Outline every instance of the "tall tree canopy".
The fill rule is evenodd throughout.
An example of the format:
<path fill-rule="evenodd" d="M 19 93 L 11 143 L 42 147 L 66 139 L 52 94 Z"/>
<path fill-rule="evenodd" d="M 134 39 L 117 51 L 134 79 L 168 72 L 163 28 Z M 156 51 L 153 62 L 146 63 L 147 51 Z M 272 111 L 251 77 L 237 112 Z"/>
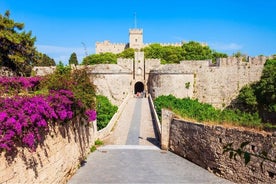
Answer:
<path fill-rule="evenodd" d="M 36 62 L 33 63 L 33 66 L 54 66 L 56 65 L 55 60 L 51 58 L 47 55 L 39 52 L 37 52 L 37 58 Z"/>
<path fill-rule="evenodd" d="M 69 63 L 70 65 L 75 64 L 73 65 L 78 65 L 78 61 L 77 56 L 75 52 L 73 52 L 70 57 L 69 59 Z"/>
<path fill-rule="evenodd" d="M 112 53 L 101 53 L 99 54 L 93 54 L 88 56 L 83 59 L 83 64 L 87 65 L 100 64 L 116 64 L 117 62 L 117 55 Z"/>
<path fill-rule="evenodd" d="M 147 47 L 144 48 L 145 56 L 147 58 L 157 58 L 161 59 L 161 62 L 165 64 L 170 63 L 178 63 L 182 60 L 199 60 L 212 59 L 214 62 L 217 57 L 223 57 L 223 58 L 227 57 L 227 54 L 221 53 L 215 51 L 210 49 L 210 47 L 197 42 L 191 41 L 187 43 L 184 43 L 181 47 L 177 46 L 163 46 L 159 44 L 152 44 Z"/>
<path fill-rule="evenodd" d="M 242 88 L 236 101 L 237 101 L 235 105 L 234 103 L 234 108 L 237 108 L 243 111 L 254 113 L 254 112 L 258 112 L 262 118 L 263 117 L 266 121 L 265 116 L 262 115 L 265 113 L 271 114 L 275 114 L 276 112 L 276 59 L 271 59 L 266 61 L 264 68 L 262 73 L 261 80 L 249 86 L 246 86 Z M 275 118 L 274 120 L 270 120 L 271 122 L 275 122 L 276 124 Z"/>
<path fill-rule="evenodd" d="M 0 13 L 0 66 L 5 66 L 10 68 L 14 71 L 19 75 L 30 75 L 31 69 L 31 64 L 35 62 L 37 58 L 36 55 L 36 49 L 34 46 L 36 39 L 35 37 L 32 37 L 32 33 L 23 31 L 24 27 L 24 24 L 15 22 L 10 18 L 10 12 L 6 11 L 3 17 Z"/>
<path fill-rule="evenodd" d="M 136 51 L 132 48 L 128 48 L 126 49 L 122 52 L 118 54 L 117 53 L 117 57 L 122 58 L 134 58 L 134 53 Z"/>

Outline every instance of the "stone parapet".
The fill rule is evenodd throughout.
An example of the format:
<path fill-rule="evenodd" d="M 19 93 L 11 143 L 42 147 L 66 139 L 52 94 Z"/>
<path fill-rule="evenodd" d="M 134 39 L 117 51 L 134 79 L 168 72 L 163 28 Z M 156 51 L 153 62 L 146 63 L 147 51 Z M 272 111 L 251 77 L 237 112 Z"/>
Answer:
<path fill-rule="evenodd" d="M 250 162 L 245 166 L 244 160 L 237 156 L 236 159 L 229 159 L 229 153 L 223 153 L 223 147 L 232 142 L 235 149 L 239 148 L 240 144 L 246 141 L 250 142 L 245 148 L 245 150 L 253 154 L 257 154 L 263 151 L 267 152 L 270 158 L 276 158 L 276 137 L 270 133 L 264 132 L 260 132 L 253 130 L 249 130 L 239 127 L 225 127 L 217 125 L 206 125 L 177 119 L 173 119 L 171 123 L 170 130 L 169 149 L 173 152 L 222 177 L 237 183 L 275 183 L 276 177 L 276 163 L 252 156 Z"/>

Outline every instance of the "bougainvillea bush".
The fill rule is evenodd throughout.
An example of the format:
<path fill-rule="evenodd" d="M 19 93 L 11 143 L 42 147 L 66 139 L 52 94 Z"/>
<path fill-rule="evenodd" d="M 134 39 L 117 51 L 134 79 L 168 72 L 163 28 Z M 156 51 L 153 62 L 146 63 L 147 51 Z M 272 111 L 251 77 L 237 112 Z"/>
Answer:
<path fill-rule="evenodd" d="M 40 83 L 41 77 L 0 77 L 0 88 L 1 90 L 0 95 L 3 95 L 4 93 L 17 94 L 23 91 L 35 91 Z"/>
<path fill-rule="evenodd" d="M 48 96 L 44 96 L 40 95 L 36 96 L 16 96 L 12 98 L 0 98 L 0 149 L 10 151 L 15 148 L 16 145 L 21 145 L 24 147 L 28 147 L 30 150 L 35 151 L 37 145 L 41 139 L 41 135 L 44 135 L 49 129 L 48 124 L 54 122 L 65 122 L 72 119 L 74 115 L 75 108 L 83 108 L 80 103 L 74 103 L 74 96 L 72 92 L 68 90 L 61 90 L 55 91 L 51 90 Z M 92 110 L 87 110 L 86 114 L 89 121 L 94 121 L 96 118 L 96 112 Z"/>
<path fill-rule="evenodd" d="M 31 151 L 35 151 L 38 144 L 44 140 L 44 136 L 49 132 L 49 125 L 56 123 L 60 125 L 70 122 L 77 116 L 81 116 L 87 119 L 88 122 L 95 120 L 97 115 L 94 106 L 95 95 L 93 86 L 90 82 L 86 75 L 82 72 L 75 73 L 68 70 L 69 71 L 63 72 L 57 71 L 56 73 L 44 78 L 35 77 L 25 78 L 21 77 L 9 78 L 0 78 L 0 90 L 3 90 L 0 94 L 0 152 L 4 151 L 9 152 L 16 150 L 19 147 L 27 147 Z M 54 83 L 58 83 L 58 87 L 54 87 Z M 22 94 L 18 92 L 22 90 L 26 92 Z M 25 94 L 29 91 L 32 91 L 32 93 Z M 35 90 L 41 92 L 34 93 Z M 8 95 L 4 94 L 5 91 Z"/>

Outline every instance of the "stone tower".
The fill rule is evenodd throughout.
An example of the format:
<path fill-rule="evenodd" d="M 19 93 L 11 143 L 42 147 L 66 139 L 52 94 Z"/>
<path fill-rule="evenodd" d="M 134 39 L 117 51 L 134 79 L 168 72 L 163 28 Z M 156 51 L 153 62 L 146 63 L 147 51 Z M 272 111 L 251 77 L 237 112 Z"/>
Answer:
<path fill-rule="evenodd" d="M 144 48 L 143 47 L 143 30 L 141 29 L 130 29 L 129 32 L 129 48 L 138 49 Z"/>

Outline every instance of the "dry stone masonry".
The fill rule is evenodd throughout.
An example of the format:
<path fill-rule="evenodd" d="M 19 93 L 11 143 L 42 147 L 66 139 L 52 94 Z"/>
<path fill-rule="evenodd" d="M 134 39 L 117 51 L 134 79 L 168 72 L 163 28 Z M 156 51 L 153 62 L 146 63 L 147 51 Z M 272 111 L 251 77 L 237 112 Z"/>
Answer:
<path fill-rule="evenodd" d="M 31 152 L 26 149 L 21 149 L 13 156 L 6 156 L 4 152 L 0 153 L 0 183 L 50 183 L 66 183 L 69 178 L 74 174 L 80 165 L 80 162 L 84 160 L 90 151 L 90 147 L 93 145 L 96 138 L 96 126 L 86 125 L 82 122 L 76 122 L 78 121 L 63 125 L 51 127 L 50 133 L 42 144 L 37 148 L 36 152 Z"/>
<path fill-rule="evenodd" d="M 241 127 L 237 128 L 233 127 L 227 127 L 216 125 L 206 125 L 177 119 L 173 119 L 170 128 L 169 149 L 173 152 L 220 176 L 232 181 L 239 183 L 275 183 L 276 179 L 276 163 L 269 161 L 263 161 L 263 159 L 252 156 L 250 162 L 245 166 L 244 161 L 237 157 L 237 160 L 229 158 L 229 153 L 223 155 L 223 147 L 229 143 L 233 143 L 233 147 L 237 149 L 242 142 L 248 141 L 251 143 L 245 147 L 246 151 L 255 154 L 257 154 L 263 151 L 267 152 L 269 158 L 276 158 L 276 137 L 270 133 L 264 132 L 258 132 L 251 130 L 242 129 Z"/>

